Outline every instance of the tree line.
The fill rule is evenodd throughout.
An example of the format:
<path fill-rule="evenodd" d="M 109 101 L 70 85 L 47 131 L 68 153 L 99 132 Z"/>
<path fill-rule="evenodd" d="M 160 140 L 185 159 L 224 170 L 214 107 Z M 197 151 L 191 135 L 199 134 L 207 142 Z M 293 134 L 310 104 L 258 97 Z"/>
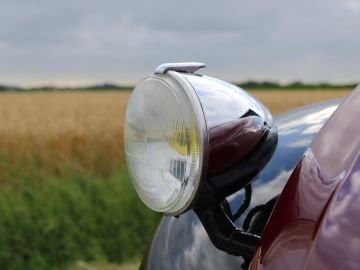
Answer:
<path fill-rule="evenodd" d="M 316 90 L 327 89 L 352 89 L 356 87 L 358 83 L 347 83 L 339 84 L 323 82 L 321 83 L 306 83 L 299 81 L 292 82 L 284 84 L 272 81 L 259 81 L 250 80 L 242 82 L 235 82 L 234 84 L 242 88 L 250 90 L 257 90 L 276 89 L 291 90 L 312 89 Z M 64 87 L 48 86 L 29 88 L 25 88 L 16 86 L 0 85 L 0 92 L 21 91 L 86 91 L 119 90 L 123 91 L 126 90 L 132 90 L 135 86 L 127 86 L 119 85 L 111 83 L 105 83 L 103 84 L 86 86 L 84 87 Z"/>

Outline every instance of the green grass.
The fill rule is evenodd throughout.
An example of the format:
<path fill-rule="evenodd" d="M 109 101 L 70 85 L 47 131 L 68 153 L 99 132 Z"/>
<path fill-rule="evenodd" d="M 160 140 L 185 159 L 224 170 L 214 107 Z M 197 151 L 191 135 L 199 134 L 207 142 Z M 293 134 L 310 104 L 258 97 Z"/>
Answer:
<path fill-rule="evenodd" d="M 4 182 L 0 191 L 0 269 L 67 269 L 79 261 L 90 262 L 115 263 L 119 264 L 129 262 L 142 256 L 160 217 L 147 209 L 137 197 L 130 182 L 126 169 L 121 168 L 113 172 L 110 177 L 87 175 L 74 172 L 61 175 L 57 175 L 39 170 L 39 174 L 29 173 L 25 168 L 19 168 L 10 174 L 11 182 Z"/>

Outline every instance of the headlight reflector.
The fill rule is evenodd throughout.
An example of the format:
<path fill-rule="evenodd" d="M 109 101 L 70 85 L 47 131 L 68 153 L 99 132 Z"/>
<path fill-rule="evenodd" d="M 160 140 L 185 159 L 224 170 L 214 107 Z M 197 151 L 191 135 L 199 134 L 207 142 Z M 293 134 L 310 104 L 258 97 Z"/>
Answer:
<path fill-rule="evenodd" d="M 194 111 L 193 103 L 199 101 L 189 98 L 191 89 L 186 89 L 174 79 L 168 75 L 153 75 L 140 82 L 135 88 L 129 101 L 126 115 L 125 134 L 125 153 L 130 175 L 137 192 L 146 205 L 153 210 L 170 214 L 182 213 L 190 204 L 199 186 L 203 164 L 203 152 L 204 136 L 200 128 L 205 125 L 204 115 Z"/>

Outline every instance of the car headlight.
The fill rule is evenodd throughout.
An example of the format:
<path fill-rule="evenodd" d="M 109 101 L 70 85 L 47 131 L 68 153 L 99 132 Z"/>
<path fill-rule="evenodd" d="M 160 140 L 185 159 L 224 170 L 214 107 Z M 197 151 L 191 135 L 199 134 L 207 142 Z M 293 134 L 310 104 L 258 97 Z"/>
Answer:
<path fill-rule="evenodd" d="M 137 84 L 129 101 L 126 115 L 125 138 L 125 150 L 127 163 L 132 181 L 139 195 L 148 207 L 156 211 L 172 214 L 180 212 L 188 206 L 198 189 L 204 163 L 205 144 L 207 140 L 204 131 L 206 127 L 205 121 L 200 104 L 191 88 L 181 84 L 169 75 L 165 74 L 161 75 L 155 74 L 143 80 Z"/>
<path fill-rule="evenodd" d="M 227 194 L 231 183 L 238 180 L 227 176 L 236 166 L 262 139 L 272 124 L 271 116 L 264 106 L 245 92 L 235 86 L 213 78 L 194 74 L 196 70 L 205 65 L 197 63 L 178 63 L 160 65 L 154 74 L 139 82 L 136 86 L 129 101 L 126 114 L 125 135 L 125 153 L 130 176 L 137 192 L 146 205 L 153 210 L 171 215 L 178 215 L 191 207 L 200 193 L 204 183 L 212 180 L 211 187 L 223 197 Z M 222 177 L 227 177 L 225 183 Z"/>

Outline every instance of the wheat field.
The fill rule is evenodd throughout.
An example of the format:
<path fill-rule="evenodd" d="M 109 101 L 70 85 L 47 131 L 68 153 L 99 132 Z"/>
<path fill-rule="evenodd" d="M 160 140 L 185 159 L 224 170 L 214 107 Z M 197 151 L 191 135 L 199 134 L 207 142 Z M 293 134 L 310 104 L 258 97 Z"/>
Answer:
<path fill-rule="evenodd" d="M 24 162 L 35 157 L 43 168 L 60 173 L 66 167 L 98 173 L 106 174 L 123 162 L 123 128 L 126 105 L 131 92 L 62 92 L 0 93 L 0 150 L 1 156 L 11 163 Z M 267 106 L 274 115 L 296 107 L 323 100 L 345 97 L 350 90 L 325 90 L 317 91 L 309 90 L 297 91 L 267 90 L 265 91 L 254 91 L 253 94 Z"/>
<path fill-rule="evenodd" d="M 90 92 L 81 92 L 69 93 L 65 92 L 51 93 L 6 93 L 0 94 L 0 150 L 4 156 L 12 162 L 20 162 L 36 157 L 47 170 L 61 171 L 64 166 L 86 171 L 105 173 L 109 172 L 123 160 L 123 125 L 126 106 L 130 92 L 106 92 L 102 93 Z"/>

